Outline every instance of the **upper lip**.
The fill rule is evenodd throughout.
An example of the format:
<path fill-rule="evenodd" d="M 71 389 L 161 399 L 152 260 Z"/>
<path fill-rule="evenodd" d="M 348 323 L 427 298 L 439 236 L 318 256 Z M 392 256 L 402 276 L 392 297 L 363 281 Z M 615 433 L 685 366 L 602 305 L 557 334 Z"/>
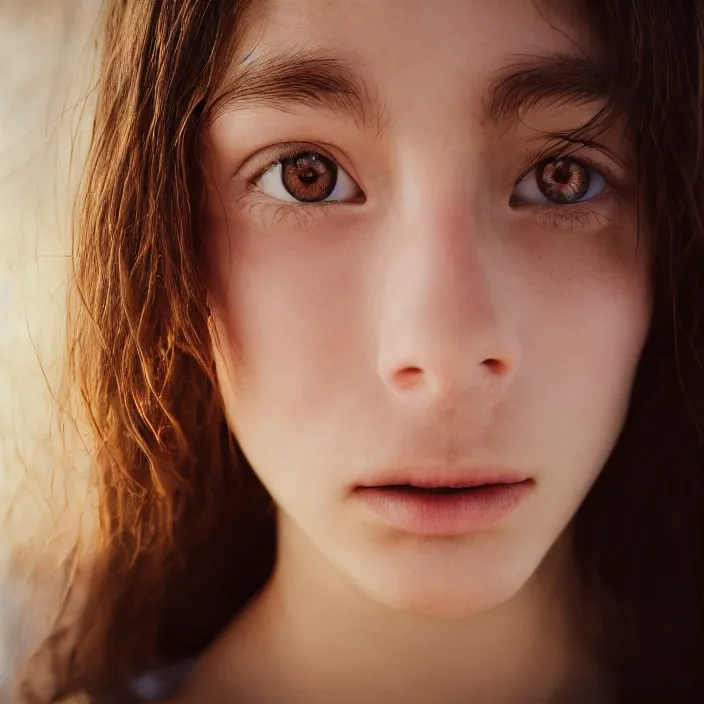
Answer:
<path fill-rule="evenodd" d="M 411 486 L 421 488 L 462 488 L 475 487 L 492 484 L 518 484 L 526 481 L 531 478 L 518 470 L 502 468 L 464 468 L 446 469 L 439 468 L 409 468 L 380 472 L 359 484 L 357 488 L 375 488 L 393 486 Z"/>

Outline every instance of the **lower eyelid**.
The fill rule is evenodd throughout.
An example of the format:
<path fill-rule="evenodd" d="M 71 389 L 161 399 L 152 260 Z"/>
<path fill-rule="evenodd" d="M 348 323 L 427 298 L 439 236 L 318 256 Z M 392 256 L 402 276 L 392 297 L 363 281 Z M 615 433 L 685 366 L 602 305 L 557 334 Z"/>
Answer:
<path fill-rule="evenodd" d="M 310 226 L 332 214 L 332 210 L 328 206 L 336 203 L 325 204 L 303 207 L 299 205 L 281 202 L 266 202 L 258 201 L 250 204 L 247 209 L 251 217 L 257 219 L 267 228 L 273 228 L 284 225 L 297 230 Z M 533 206 L 532 210 L 539 209 L 531 216 L 545 227 L 569 231 L 593 229 L 604 225 L 611 217 L 595 208 L 583 208 L 559 206 Z"/>
<path fill-rule="evenodd" d="M 252 199 L 246 206 L 247 212 L 261 220 L 269 220 L 265 227 L 273 227 L 281 224 L 284 220 L 291 219 L 296 229 L 309 225 L 320 217 L 331 215 L 329 208 L 361 204 L 367 201 L 367 195 L 359 188 L 361 199 L 353 201 L 323 201 L 316 203 L 304 203 L 280 201 L 273 199 L 257 187 L 256 183 L 250 182 L 243 193 L 237 199 L 241 201 Z M 591 226 L 584 221 L 591 218 L 596 221 L 610 219 L 608 215 L 601 211 L 608 204 L 610 211 L 622 205 L 624 200 L 622 191 L 607 180 L 606 186 L 602 192 L 589 200 L 570 204 L 549 204 L 517 203 L 511 207 L 515 209 L 534 211 L 532 215 L 552 227 L 561 228 L 560 222 L 565 223 L 565 227 L 573 226 L 581 220 L 583 224 L 579 226 L 585 228 Z"/>
<path fill-rule="evenodd" d="M 538 206 L 539 210 L 535 215 L 538 219 L 552 227 L 574 229 L 578 227 L 582 229 L 599 226 L 603 226 L 606 222 L 615 218 L 613 217 L 623 203 L 623 199 L 618 191 L 609 191 L 601 194 L 591 201 L 571 205 Z M 600 201 L 591 207 L 590 202 Z"/>
<path fill-rule="evenodd" d="M 247 205 L 246 209 L 250 216 L 261 221 L 265 227 L 271 228 L 285 224 L 296 229 L 301 229 L 330 214 L 328 208 L 321 206 L 330 205 L 335 205 L 336 203 L 301 206 L 302 205 L 272 200 L 262 193 L 263 199 L 255 199 Z"/>
<path fill-rule="evenodd" d="M 567 229 L 571 230 L 580 229 L 586 229 L 596 224 L 600 216 L 594 212 L 586 212 L 583 210 L 567 212 L 551 209 L 539 213 L 535 215 L 541 223 L 546 226 L 558 229 Z"/>

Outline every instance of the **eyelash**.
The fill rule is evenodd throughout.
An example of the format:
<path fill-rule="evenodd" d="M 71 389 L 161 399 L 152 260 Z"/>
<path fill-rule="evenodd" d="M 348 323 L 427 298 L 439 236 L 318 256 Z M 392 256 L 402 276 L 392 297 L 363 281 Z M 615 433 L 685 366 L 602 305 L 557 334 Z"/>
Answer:
<path fill-rule="evenodd" d="M 604 180 L 605 186 L 601 193 L 587 201 L 560 205 L 521 203 L 517 208 L 532 208 L 536 217 L 544 226 L 556 229 L 575 231 L 594 227 L 609 219 L 603 214 L 597 211 L 592 204 L 596 201 L 611 201 L 616 207 L 623 202 L 623 188 L 617 185 L 617 179 L 610 174 L 608 169 L 585 156 L 575 156 L 567 151 L 558 151 L 548 154 L 542 154 L 536 159 L 526 161 L 531 165 L 522 167 L 521 176 L 514 182 L 514 188 L 541 164 L 547 161 L 556 161 L 563 158 L 572 158 L 583 166 L 598 173 Z M 306 227 L 321 217 L 330 215 L 329 207 L 350 204 L 344 201 L 335 201 L 316 203 L 292 203 L 273 200 L 262 192 L 258 192 L 265 200 L 256 200 L 248 207 L 251 212 L 257 211 L 260 216 L 271 214 L 270 226 L 284 223 L 297 229 Z M 268 170 L 281 161 L 304 151 L 315 151 L 338 163 L 336 159 L 319 147 L 297 143 L 280 149 L 278 155 L 247 180 L 246 188 L 248 193 L 259 191 L 257 183 Z M 569 143 L 579 145 L 598 149 L 594 142 L 574 140 Z"/>

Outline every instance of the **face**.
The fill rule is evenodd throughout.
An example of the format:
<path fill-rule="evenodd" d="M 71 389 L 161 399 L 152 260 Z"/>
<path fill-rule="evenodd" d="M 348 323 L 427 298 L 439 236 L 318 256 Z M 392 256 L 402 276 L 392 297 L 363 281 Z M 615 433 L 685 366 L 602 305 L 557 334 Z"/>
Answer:
<path fill-rule="evenodd" d="M 232 68 L 244 76 L 236 94 L 208 129 L 206 149 L 210 186 L 206 228 L 212 299 L 217 307 L 212 332 L 223 346 L 215 358 L 229 422 L 246 456 L 278 506 L 282 534 L 297 535 L 294 550 L 313 550 L 374 598 L 395 608 L 443 615 L 470 614 L 509 599 L 529 580 L 570 522 L 610 454 L 623 423 L 651 312 L 647 244 L 638 239 L 628 147 L 617 125 L 588 136 L 601 146 L 567 145 L 555 136 L 581 126 L 598 111 L 597 98 L 578 104 L 553 96 L 526 108 L 518 121 L 488 110 L 498 70 L 527 66 L 526 54 L 580 56 L 590 36 L 570 18 L 543 14 L 532 0 L 404 0 L 368 1 L 283 0 L 269 3 L 251 25 Z M 409 520 L 398 522 L 370 508 L 357 487 L 381 482 L 397 469 L 403 477 L 450 479 L 506 471 L 529 482 L 520 502 L 496 520 L 460 522 L 445 530 L 448 509 L 395 507 Z M 345 71 L 337 84 L 320 76 L 342 65 Z M 307 70 L 307 82 L 282 74 Z M 558 79 L 542 82 L 560 91 Z M 272 92 L 263 84 L 275 76 Z"/>

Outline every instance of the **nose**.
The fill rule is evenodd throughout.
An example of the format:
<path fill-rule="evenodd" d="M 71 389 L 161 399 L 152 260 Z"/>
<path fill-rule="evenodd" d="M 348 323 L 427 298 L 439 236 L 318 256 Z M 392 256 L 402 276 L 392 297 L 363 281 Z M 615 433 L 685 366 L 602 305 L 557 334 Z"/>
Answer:
<path fill-rule="evenodd" d="M 504 397 L 518 369 L 520 353 L 513 309 L 505 296 L 499 296 L 510 275 L 499 248 L 480 235 L 477 224 L 464 204 L 459 208 L 445 200 L 419 216 L 417 209 L 410 217 L 399 217 L 393 227 L 390 252 L 386 260 L 379 312 L 378 372 L 386 387 L 396 396 L 442 406 L 457 404 L 466 395 L 480 396 L 483 402 L 492 404 Z"/>

